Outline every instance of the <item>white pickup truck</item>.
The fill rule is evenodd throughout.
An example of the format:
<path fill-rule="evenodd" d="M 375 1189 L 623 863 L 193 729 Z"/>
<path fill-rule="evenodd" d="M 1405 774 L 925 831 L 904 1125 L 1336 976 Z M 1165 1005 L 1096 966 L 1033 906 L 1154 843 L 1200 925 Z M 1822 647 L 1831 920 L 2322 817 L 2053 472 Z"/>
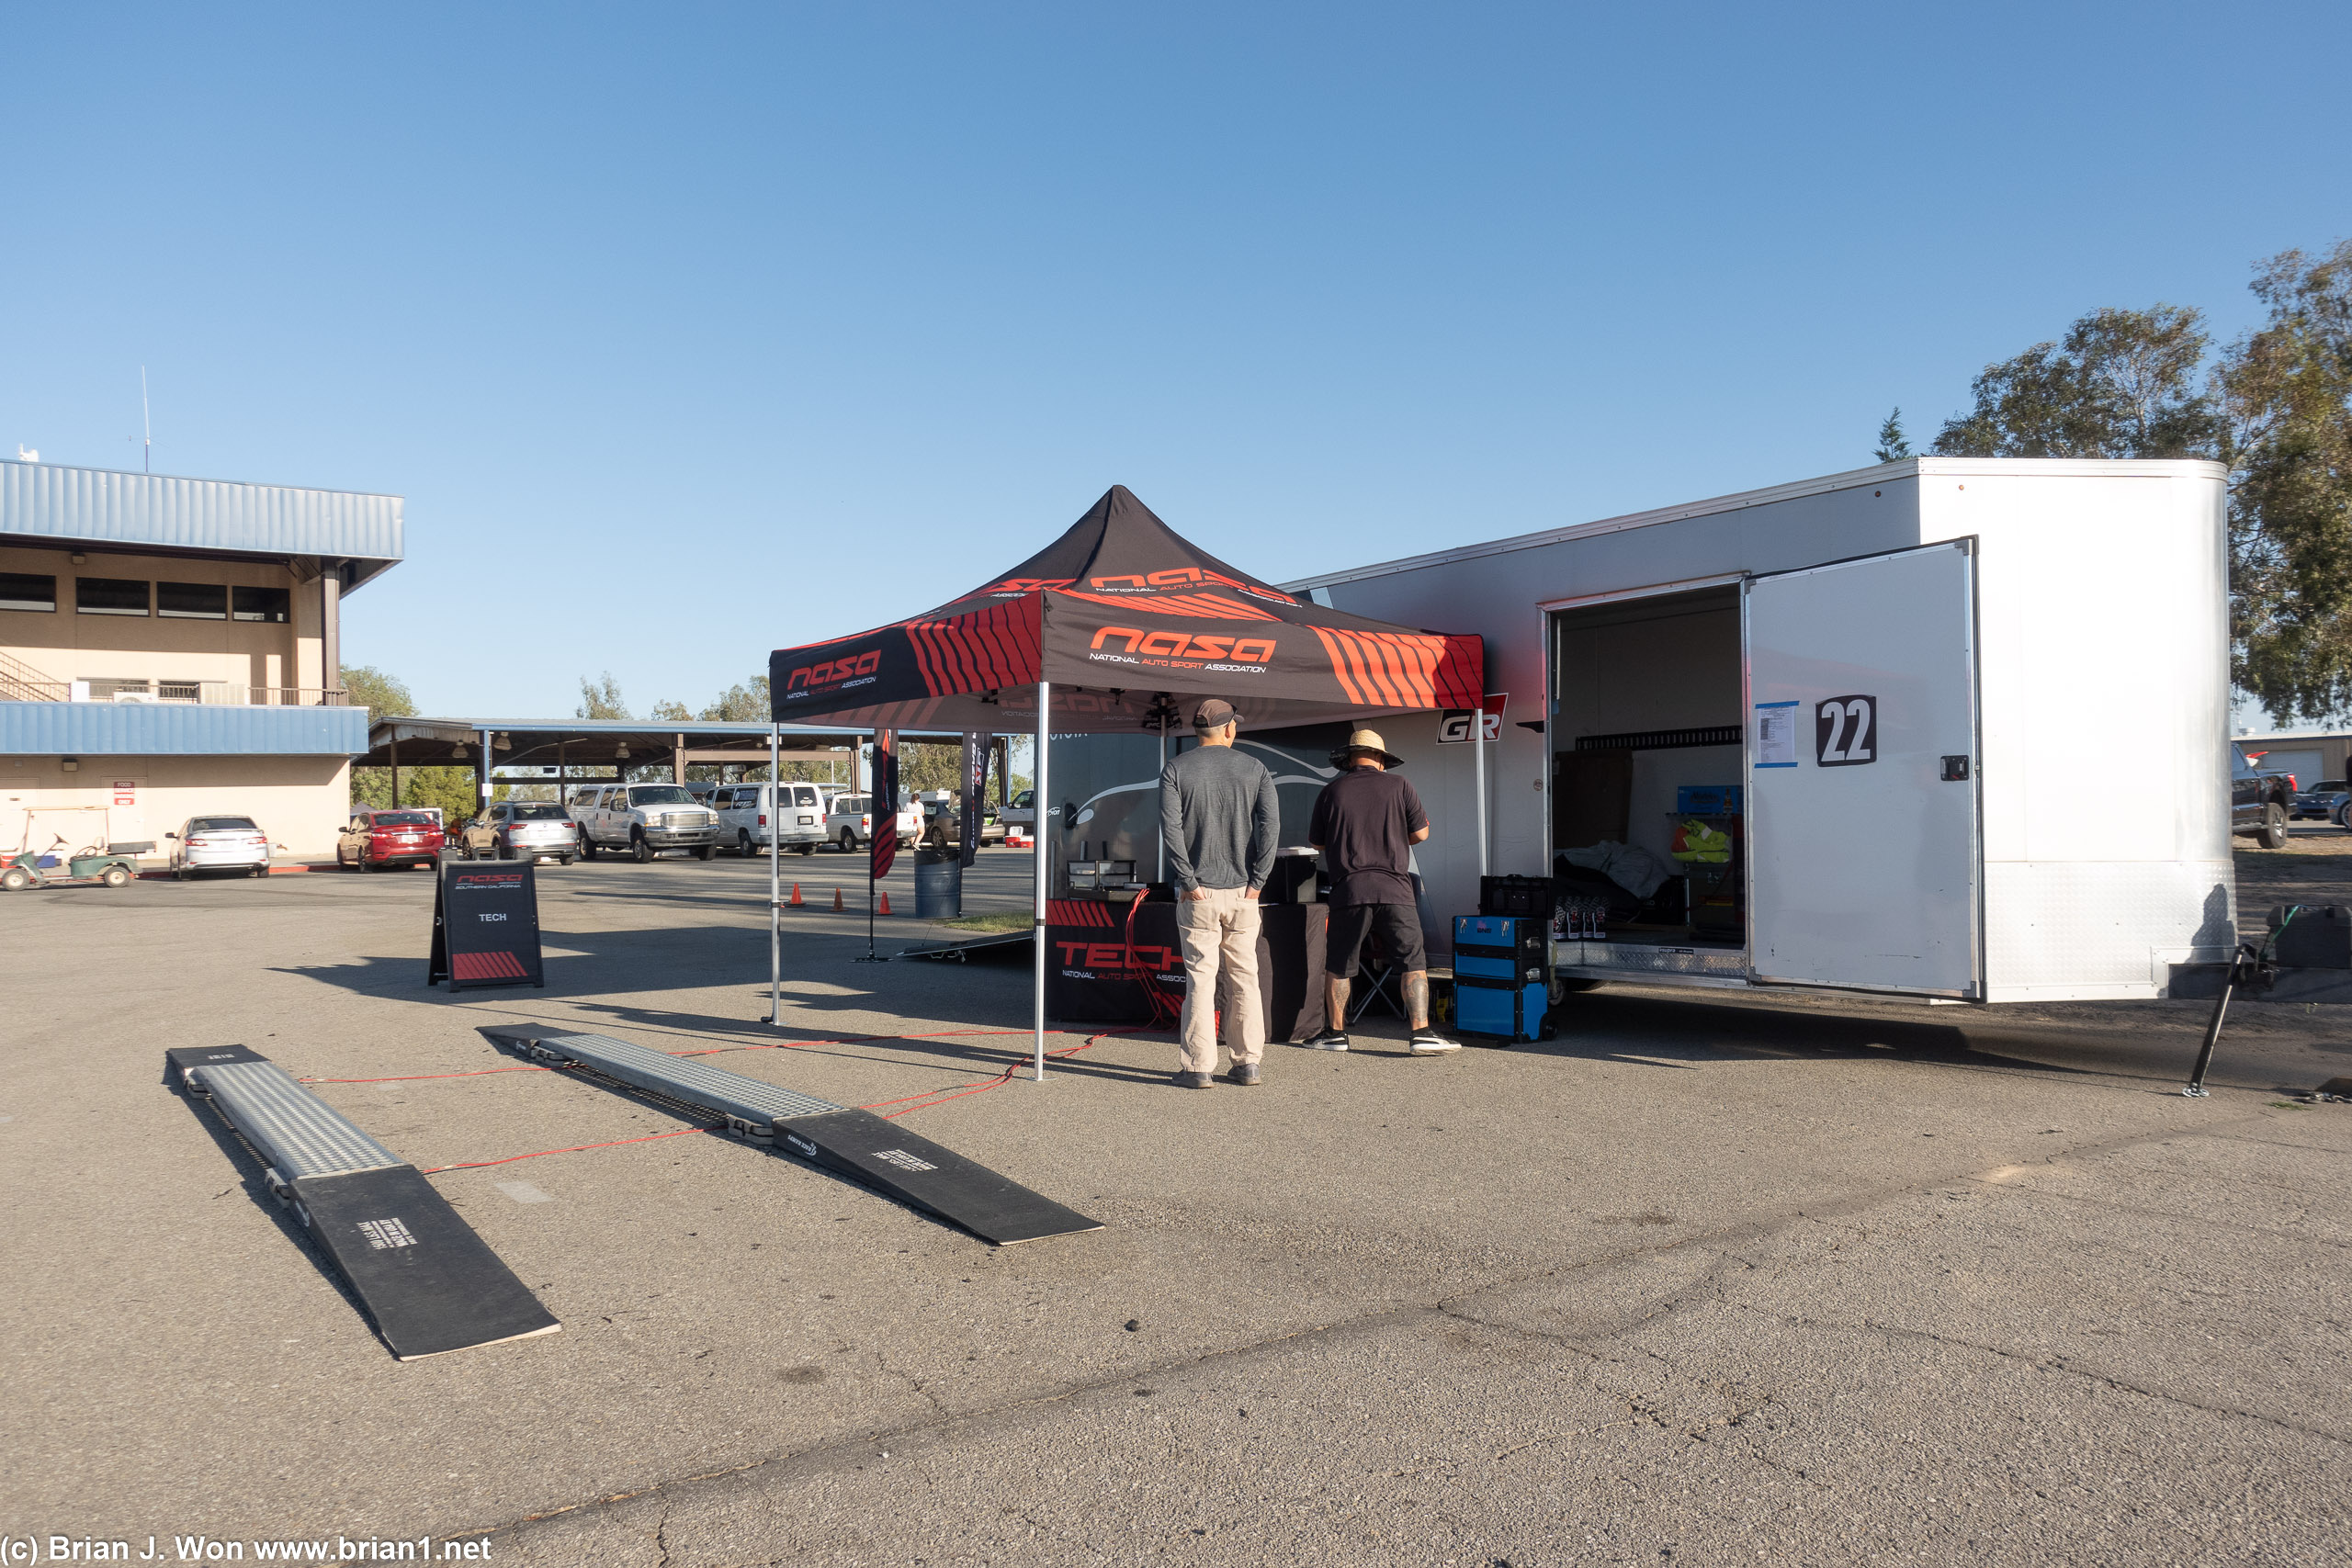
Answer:
<path fill-rule="evenodd" d="M 614 784 L 575 794 L 569 809 L 579 827 L 582 858 L 594 859 L 601 850 L 627 851 L 641 863 L 668 849 L 690 849 L 701 861 L 714 858 L 721 832 L 716 814 L 679 784 Z"/>

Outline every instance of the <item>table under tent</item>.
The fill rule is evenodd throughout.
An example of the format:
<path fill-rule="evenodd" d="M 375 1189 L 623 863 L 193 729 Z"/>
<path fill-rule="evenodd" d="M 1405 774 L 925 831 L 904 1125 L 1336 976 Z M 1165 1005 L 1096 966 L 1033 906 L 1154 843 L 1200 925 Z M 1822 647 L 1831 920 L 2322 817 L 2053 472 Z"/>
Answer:
<path fill-rule="evenodd" d="M 1124 486 L 1114 486 L 1051 545 L 987 584 L 926 614 L 856 635 L 776 650 L 769 662 L 775 723 L 990 735 L 1028 732 L 1035 735 L 1035 1074 L 1044 1078 L 1047 908 L 1054 847 L 1048 776 L 1050 735 L 1187 732 L 1196 704 L 1214 695 L 1233 705 L 1245 729 L 1301 726 L 1481 705 L 1484 671 L 1482 639 L 1398 626 L 1332 609 L 1282 591 L 1201 550 L 1170 528 Z M 772 937 L 773 980 L 780 988 L 780 938 Z M 1483 746 L 1466 747 L 1482 776 Z M 1476 790 L 1484 840 L 1483 776 Z"/>

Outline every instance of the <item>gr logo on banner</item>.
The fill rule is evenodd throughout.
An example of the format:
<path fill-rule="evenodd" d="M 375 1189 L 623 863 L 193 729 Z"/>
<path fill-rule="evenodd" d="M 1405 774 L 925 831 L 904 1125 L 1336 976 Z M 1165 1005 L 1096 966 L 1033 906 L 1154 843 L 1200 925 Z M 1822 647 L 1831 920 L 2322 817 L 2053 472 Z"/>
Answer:
<path fill-rule="evenodd" d="M 1466 742 L 1469 732 L 1471 709 L 1447 709 L 1442 714 L 1437 739 L 1439 744 L 1458 744 Z M 1508 698 L 1508 693 L 1487 694 L 1485 700 L 1481 739 L 1491 742 L 1498 740 Z"/>

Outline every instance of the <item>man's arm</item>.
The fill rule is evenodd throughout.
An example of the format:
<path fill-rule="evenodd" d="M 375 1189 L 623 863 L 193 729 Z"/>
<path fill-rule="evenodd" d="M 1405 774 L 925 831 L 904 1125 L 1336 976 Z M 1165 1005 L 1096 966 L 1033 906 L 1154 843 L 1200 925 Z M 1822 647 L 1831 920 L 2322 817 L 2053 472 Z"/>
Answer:
<path fill-rule="evenodd" d="M 1165 857 L 1172 886 L 1180 897 L 1194 892 L 1196 879 L 1182 830 L 1181 792 L 1170 771 L 1164 769 L 1160 778 L 1160 827 Z"/>
<path fill-rule="evenodd" d="M 1261 765 L 1253 806 L 1248 887 L 1253 897 L 1268 882 L 1279 845 L 1280 822 L 1278 791 L 1271 773 Z"/>
<path fill-rule="evenodd" d="M 1430 832 L 1430 826 L 1421 801 L 1410 782 L 1404 781 L 1403 800 L 1406 813 L 1408 844 L 1418 844 L 1427 840 Z"/>

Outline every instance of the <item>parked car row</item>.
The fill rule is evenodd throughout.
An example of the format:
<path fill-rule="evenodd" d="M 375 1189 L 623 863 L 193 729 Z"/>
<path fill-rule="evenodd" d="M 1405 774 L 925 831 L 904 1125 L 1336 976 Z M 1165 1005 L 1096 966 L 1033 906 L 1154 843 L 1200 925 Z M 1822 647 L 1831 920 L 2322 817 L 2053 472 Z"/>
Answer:
<path fill-rule="evenodd" d="M 874 818 L 872 796 L 789 781 L 784 783 L 688 787 L 657 784 L 601 785 L 578 793 L 568 806 L 550 802 L 500 801 L 468 821 L 445 830 L 440 811 L 432 807 L 356 808 L 336 840 L 336 863 L 350 871 L 433 866 L 445 852 L 465 859 L 554 861 L 563 866 L 608 850 L 647 862 L 664 851 L 682 850 L 707 861 L 724 845 L 749 858 L 776 846 L 805 855 L 828 843 L 854 853 L 872 844 Z M 213 871 L 266 875 L 271 860 L 268 837 L 249 817 L 209 816 L 189 818 L 170 839 L 170 869 L 181 879 Z M 960 838 L 960 817 L 952 799 L 917 797 L 898 810 L 895 826 L 901 843 L 953 844 Z M 983 818 L 981 843 L 1002 843 L 1006 823 L 993 808 Z"/>

